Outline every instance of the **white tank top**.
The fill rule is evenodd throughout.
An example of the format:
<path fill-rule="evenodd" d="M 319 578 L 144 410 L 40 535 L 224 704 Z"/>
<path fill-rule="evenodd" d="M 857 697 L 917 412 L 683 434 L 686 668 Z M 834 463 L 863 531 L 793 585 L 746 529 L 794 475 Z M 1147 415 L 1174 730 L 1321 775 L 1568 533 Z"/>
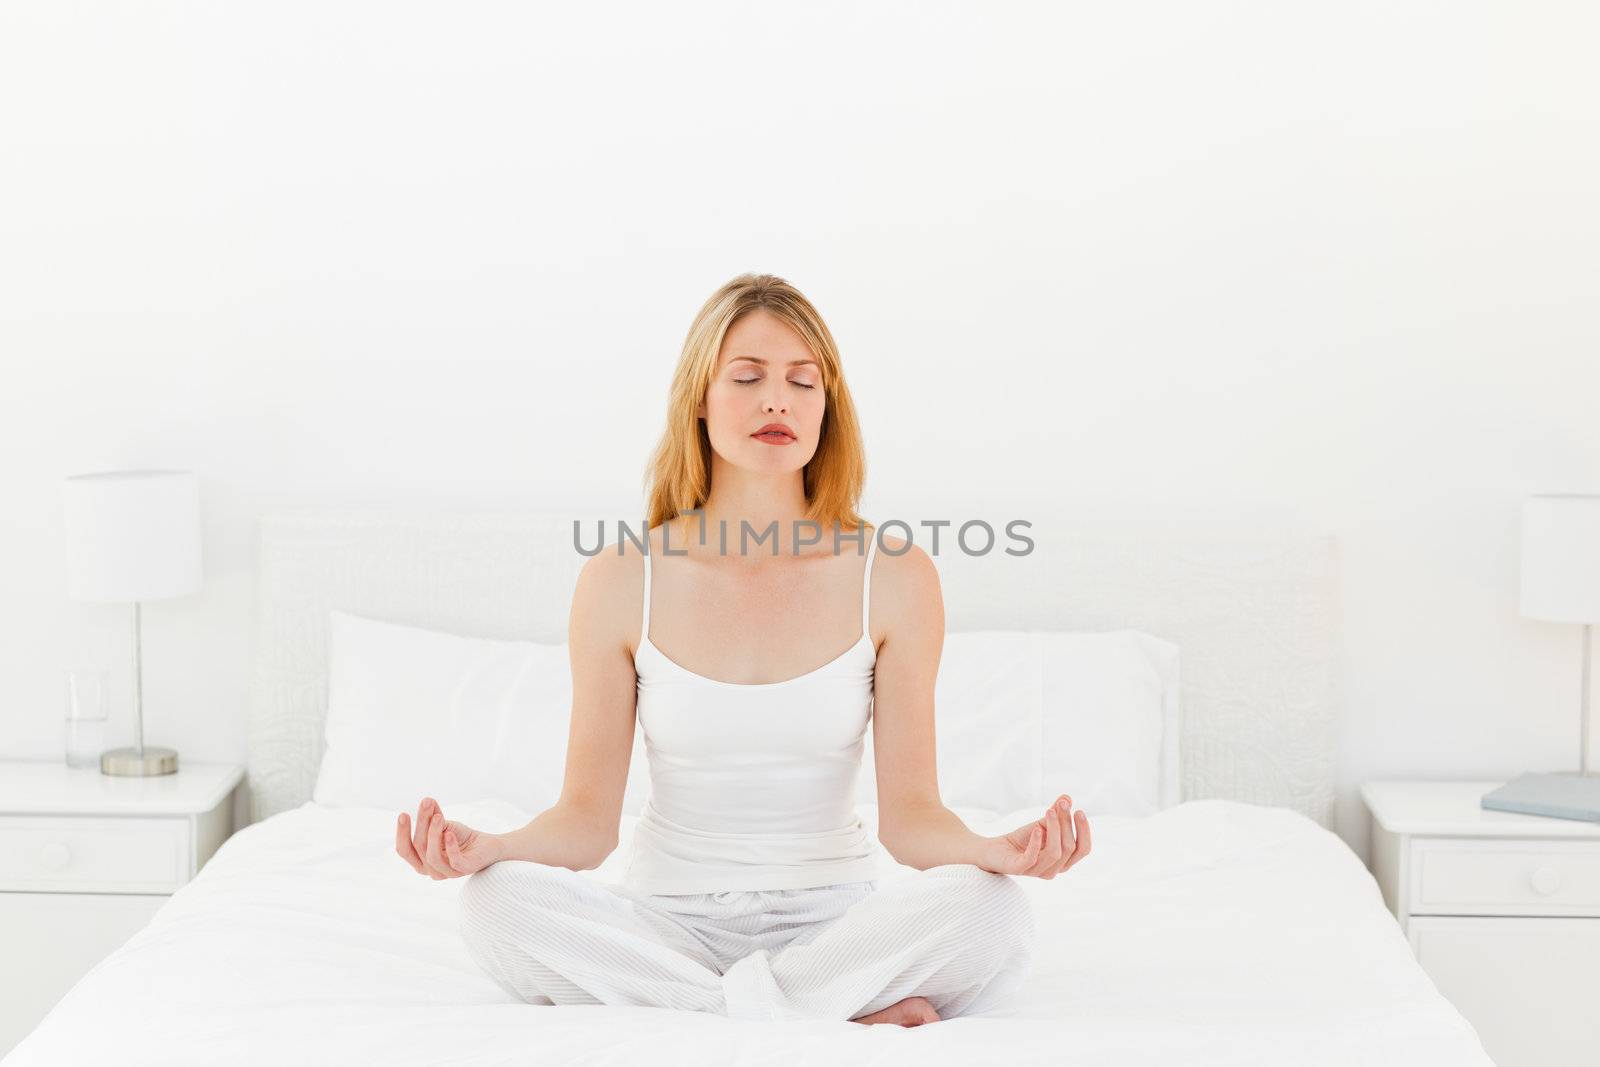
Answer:
<path fill-rule="evenodd" d="M 645 540 L 643 625 L 635 661 L 637 679 L 637 716 L 644 733 L 651 780 L 650 794 L 633 835 L 633 853 L 622 882 L 641 893 L 666 895 L 813 887 L 878 878 L 874 840 L 855 809 L 855 787 L 871 712 L 876 651 L 867 627 L 876 529 L 868 529 L 862 599 L 862 637 L 830 662 L 801 676 L 773 683 L 746 684 L 717 681 L 692 672 L 665 656 L 649 639 L 651 573 L 648 535 Z"/>

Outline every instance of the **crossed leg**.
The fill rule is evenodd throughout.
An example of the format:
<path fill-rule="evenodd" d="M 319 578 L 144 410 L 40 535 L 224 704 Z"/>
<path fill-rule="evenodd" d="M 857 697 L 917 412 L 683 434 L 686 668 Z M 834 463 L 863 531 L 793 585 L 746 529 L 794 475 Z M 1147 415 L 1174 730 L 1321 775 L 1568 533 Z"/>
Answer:
<path fill-rule="evenodd" d="M 863 1020 L 911 998 L 924 998 L 940 1018 L 976 1013 L 1004 999 L 1022 982 L 1029 969 L 1034 926 L 1028 899 L 1013 879 L 967 864 L 947 865 L 888 880 L 833 921 L 816 923 L 776 950 L 758 949 L 726 968 L 679 922 L 629 895 L 570 870 L 526 861 L 500 861 L 468 877 L 461 890 L 462 929 L 471 956 L 504 990 L 533 1004 L 619 1004 L 706 1011 L 746 1019 L 822 1018 Z"/>
<path fill-rule="evenodd" d="M 872 895 L 851 906 L 839 919 L 807 930 L 774 954 L 761 949 L 736 962 L 723 977 L 726 1013 L 731 1017 L 762 1019 L 805 1018 L 855 1019 L 878 1013 L 909 998 L 924 998 L 940 1018 L 978 1013 L 1003 1001 L 1021 985 L 1031 968 L 1034 921 L 1026 893 L 1013 879 L 969 864 L 951 864 L 884 881 Z"/>
<path fill-rule="evenodd" d="M 520 860 L 503 860 L 470 875 L 461 887 L 460 904 L 463 935 L 471 956 L 503 989 L 532 1004 L 600 1004 L 649 1006 L 721 1013 L 723 1009 L 722 981 L 714 959 L 681 927 L 606 885 L 569 869 Z"/>

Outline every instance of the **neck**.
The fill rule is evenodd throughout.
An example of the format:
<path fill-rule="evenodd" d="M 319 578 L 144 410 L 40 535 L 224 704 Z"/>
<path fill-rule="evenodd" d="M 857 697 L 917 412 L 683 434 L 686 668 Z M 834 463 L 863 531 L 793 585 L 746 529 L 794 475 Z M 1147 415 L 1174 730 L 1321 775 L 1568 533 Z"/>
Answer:
<path fill-rule="evenodd" d="M 792 555 L 796 532 L 807 538 L 816 532 L 809 526 L 796 526 L 807 518 L 802 471 L 788 472 L 778 475 L 754 473 L 729 466 L 714 464 L 713 487 L 702 509 L 705 535 L 705 548 L 715 553 L 722 542 L 721 530 L 725 529 L 728 556 L 740 554 L 742 524 L 747 524 L 752 532 L 749 551 L 752 556 L 770 556 L 774 534 L 779 555 Z M 690 544 L 699 548 L 701 525 L 696 515 L 682 518 L 684 531 Z M 764 534 L 775 525 L 775 530 L 758 546 L 754 544 L 754 535 Z M 814 551 L 815 544 L 805 550 Z"/>

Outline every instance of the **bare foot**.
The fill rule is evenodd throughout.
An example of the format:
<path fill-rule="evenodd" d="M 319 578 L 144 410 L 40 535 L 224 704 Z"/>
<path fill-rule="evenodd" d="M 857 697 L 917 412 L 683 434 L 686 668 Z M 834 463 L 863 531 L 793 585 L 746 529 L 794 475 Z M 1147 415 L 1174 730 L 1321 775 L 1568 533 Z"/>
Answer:
<path fill-rule="evenodd" d="M 919 996 L 913 996 L 873 1013 L 851 1020 L 859 1023 L 870 1024 L 890 1023 L 908 1027 L 918 1026 L 924 1023 L 939 1021 L 940 1018 L 927 999 Z"/>

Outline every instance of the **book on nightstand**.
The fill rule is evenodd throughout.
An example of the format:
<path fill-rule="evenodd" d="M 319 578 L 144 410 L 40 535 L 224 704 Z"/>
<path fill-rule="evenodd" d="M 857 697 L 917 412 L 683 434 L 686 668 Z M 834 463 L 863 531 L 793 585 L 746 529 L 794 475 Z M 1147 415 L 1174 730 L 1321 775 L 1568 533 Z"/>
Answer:
<path fill-rule="evenodd" d="M 1571 773 L 1527 773 L 1484 795 L 1481 799 L 1482 808 L 1528 814 L 1600 822 L 1600 775 Z"/>

